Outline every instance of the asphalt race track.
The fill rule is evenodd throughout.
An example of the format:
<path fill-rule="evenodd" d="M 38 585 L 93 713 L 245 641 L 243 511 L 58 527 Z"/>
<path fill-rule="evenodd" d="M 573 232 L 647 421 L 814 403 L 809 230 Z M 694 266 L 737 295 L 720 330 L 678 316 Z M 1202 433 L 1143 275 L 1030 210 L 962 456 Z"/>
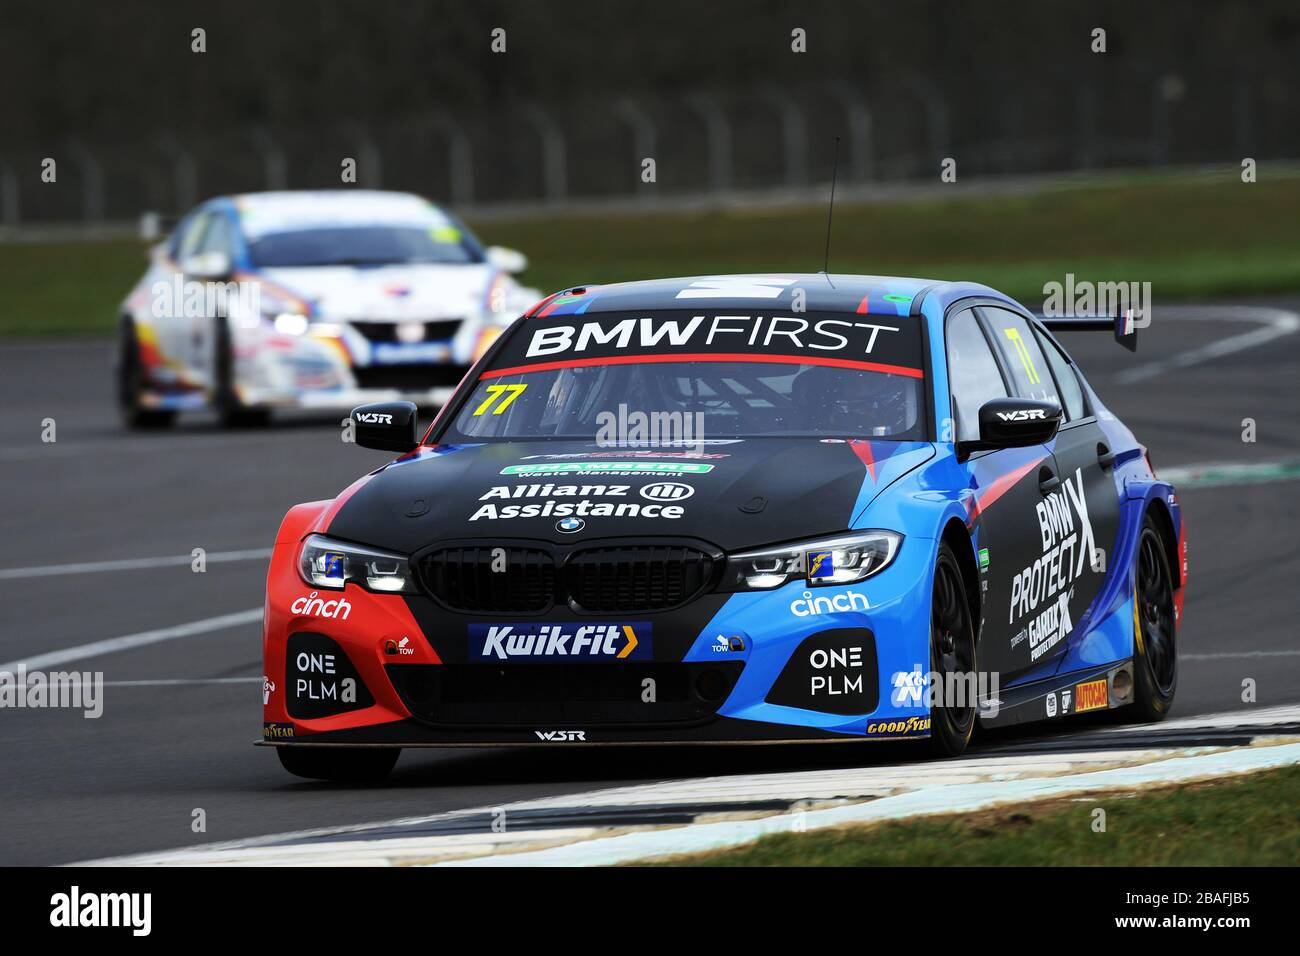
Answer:
<path fill-rule="evenodd" d="M 0 710 L 0 865 L 61 863 L 277 832 L 418 815 L 612 786 L 694 776 L 831 768 L 921 758 L 897 745 L 407 751 L 387 786 L 361 788 L 298 781 L 284 773 L 271 750 L 251 746 L 260 734 L 260 627 L 264 558 L 282 514 L 294 502 L 330 497 L 385 456 L 341 442 L 337 419 L 281 422 L 263 431 L 222 432 L 203 417 L 185 421 L 173 432 L 133 434 L 120 429 L 111 403 L 109 343 L 55 341 L 1 344 L 0 504 L 0 671 L 26 661 L 31 669 L 104 671 L 103 717 L 86 720 L 78 710 Z M 1207 481 L 1181 490 L 1189 531 L 1190 582 L 1180 639 L 1183 660 L 1175 717 L 1240 709 L 1243 679 L 1256 680 L 1259 707 L 1300 702 L 1300 642 L 1296 642 L 1296 472 L 1270 472 L 1269 464 L 1300 462 L 1300 323 L 1280 310 L 1300 309 L 1300 300 L 1161 311 L 1133 357 L 1103 335 L 1071 334 L 1064 341 L 1102 395 L 1147 444 L 1157 471 L 1210 462 L 1258 466 L 1255 482 L 1224 484 Z M 206 573 L 192 573 L 189 555 L 197 547 L 209 555 Z M 1257 422 L 1258 442 L 1240 440 L 1244 418 Z M 114 638 L 130 638 L 109 649 L 71 650 Z M 1017 739 L 993 735 L 981 746 L 1003 749 Z M 55 421 L 56 442 L 41 441 L 44 419 Z M 190 829 L 196 808 L 205 811 L 206 832 Z M 164 558 L 102 568 L 97 563 Z"/>

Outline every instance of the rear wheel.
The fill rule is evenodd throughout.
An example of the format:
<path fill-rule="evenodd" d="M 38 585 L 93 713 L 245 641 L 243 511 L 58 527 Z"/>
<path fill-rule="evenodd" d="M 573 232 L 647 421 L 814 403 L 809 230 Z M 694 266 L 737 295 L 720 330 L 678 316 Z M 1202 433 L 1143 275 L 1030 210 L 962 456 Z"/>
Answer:
<path fill-rule="evenodd" d="M 120 417 L 126 427 L 134 429 L 152 429 L 169 427 L 175 421 L 176 412 L 168 410 L 146 409 L 142 404 L 147 382 L 146 373 L 139 352 L 139 345 L 134 325 L 124 321 L 119 334 L 115 389 Z"/>
<path fill-rule="evenodd" d="M 1144 722 L 1160 721 L 1167 715 L 1175 697 L 1177 678 L 1176 626 L 1173 591 L 1173 578 L 1162 533 L 1153 517 L 1149 513 L 1145 518 L 1137 549 L 1135 600 L 1135 703 L 1131 711 L 1132 719 Z"/>
<path fill-rule="evenodd" d="M 282 746 L 275 749 L 284 769 L 297 776 L 312 779 L 352 782 L 376 782 L 384 779 L 392 770 L 400 753 L 400 748 L 379 748 L 312 746 Z"/>
<path fill-rule="evenodd" d="M 942 689 L 958 686 L 969 686 L 966 678 L 975 672 L 975 634 L 967 592 L 961 569 L 947 543 L 941 545 L 935 569 L 931 618 L 931 669 Z M 930 748 L 936 754 L 947 757 L 958 756 L 965 750 L 973 734 L 976 714 L 975 701 L 969 701 L 969 707 L 936 706 L 931 709 Z M 949 674 L 961 679 L 952 681 L 944 680 Z M 958 701 L 942 701 L 953 705 Z"/>

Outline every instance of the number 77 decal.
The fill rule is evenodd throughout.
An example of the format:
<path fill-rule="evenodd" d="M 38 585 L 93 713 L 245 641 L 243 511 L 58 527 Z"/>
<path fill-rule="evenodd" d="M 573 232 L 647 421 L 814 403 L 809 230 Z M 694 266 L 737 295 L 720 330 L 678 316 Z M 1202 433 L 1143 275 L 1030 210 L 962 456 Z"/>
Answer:
<path fill-rule="evenodd" d="M 1006 336 L 1013 342 L 1018 356 L 1026 372 L 1030 384 L 1040 384 L 1040 379 L 1032 360 L 1031 356 L 1020 335 L 1018 329 L 1012 327 L 1003 329 Z"/>
<path fill-rule="evenodd" d="M 498 398 L 502 398 L 491 413 L 495 415 L 501 415 L 509 406 L 527 387 L 527 383 L 518 383 L 514 384 L 497 384 L 486 386 L 487 397 L 476 409 L 473 413 L 474 416 L 480 416 L 486 413 Z"/>

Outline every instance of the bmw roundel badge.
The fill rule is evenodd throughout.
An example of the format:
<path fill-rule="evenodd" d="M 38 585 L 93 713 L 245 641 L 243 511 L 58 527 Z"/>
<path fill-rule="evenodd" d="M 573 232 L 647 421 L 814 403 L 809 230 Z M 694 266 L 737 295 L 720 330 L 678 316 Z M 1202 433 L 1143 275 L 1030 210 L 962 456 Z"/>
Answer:
<path fill-rule="evenodd" d="M 574 517 L 567 517 L 558 521 L 555 528 L 562 533 L 575 533 L 581 531 L 585 526 L 585 520 Z"/>

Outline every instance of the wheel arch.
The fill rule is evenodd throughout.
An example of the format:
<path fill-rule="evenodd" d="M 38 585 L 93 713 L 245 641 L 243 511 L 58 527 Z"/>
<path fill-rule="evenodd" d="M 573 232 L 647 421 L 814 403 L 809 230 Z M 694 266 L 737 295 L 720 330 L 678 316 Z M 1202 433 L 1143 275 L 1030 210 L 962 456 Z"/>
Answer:
<path fill-rule="evenodd" d="M 1163 497 L 1159 496 L 1152 496 L 1146 506 L 1146 512 L 1152 516 L 1159 530 L 1173 580 L 1173 585 L 1176 590 L 1183 585 L 1181 563 L 1179 559 L 1179 541 L 1173 518 Z"/>
<path fill-rule="evenodd" d="M 980 592 L 978 565 L 968 530 L 964 523 L 955 516 L 947 519 L 940 536 L 940 542 L 948 544 L 956 559 L 965 585 L 972 618 L 977 634 L 976 639 L 978 648 L 978 635 L 982 600 Z"/>

